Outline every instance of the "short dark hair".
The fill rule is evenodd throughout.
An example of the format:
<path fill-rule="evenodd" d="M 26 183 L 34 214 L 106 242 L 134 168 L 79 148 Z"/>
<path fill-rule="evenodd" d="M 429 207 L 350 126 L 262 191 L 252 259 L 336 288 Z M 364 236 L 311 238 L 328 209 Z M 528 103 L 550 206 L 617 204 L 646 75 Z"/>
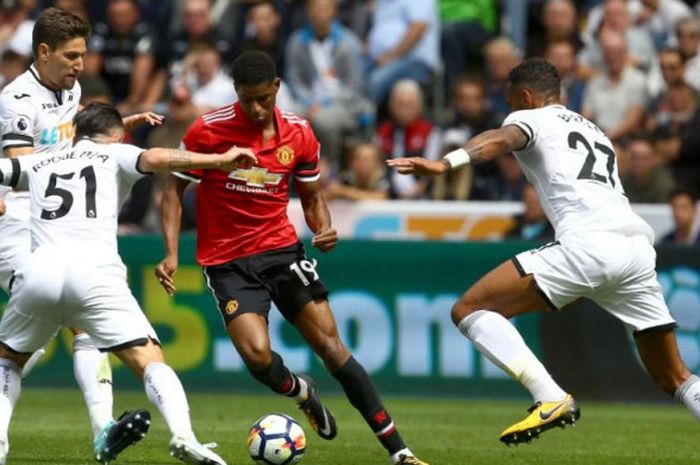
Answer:
<path fill-rule="evenodd" d="M 246 51 L 239 55 L 233 63 L 232 70 L 232 77 L 236 87 L 248 85 L 256 85 L 270 83 L 274 81 L 277 77 L 275 64 L 268 54 L 260 51 Z"/>
<path fill-rule="evenodd" d="M 671 192 L 669 196 L 669 201 L 671 201 L 677 197 L 684 196 L 689 198 L 693 204 L 697 203 L 698 199 L 698 194 L 697 190 L 691 187 L 687 186 L 681 186 L 674 188 Z"/>
<path fill-rule="evenodd" d="M 539 94 L 545 96 L 559 96 L 561 88 L 561 78 L 558 69 L 548 61 L 543 59 L 530 59 L 523 62 L 511 70 L 508 77 L 511 86 L 518 87 L 527 87 Z"/>
<path fill-rule="evenodd" d="M 75 125 L 76 135 L 78 139 L 85 137 L 94 137 L 100 135 L 108 135 L 113 129 L 124 129 L 124 125 L 120 114 L 114 106 L 99 102 L 91 102 L 78 112 L 73 119 Z"/>
<path fill-rule="evenodd" d="M 43 11 L 37 19 L 33 28 L 32 39 L 32 48 L 35 55 L 37 54 L 39 45 L 44 42 L 53 50 L 63 43 L 76 38 L 82 37 L 87 40 L 91 32 L 90 24 L 84 19 L 70 12 L 54 7 L 50 7 Z"/>

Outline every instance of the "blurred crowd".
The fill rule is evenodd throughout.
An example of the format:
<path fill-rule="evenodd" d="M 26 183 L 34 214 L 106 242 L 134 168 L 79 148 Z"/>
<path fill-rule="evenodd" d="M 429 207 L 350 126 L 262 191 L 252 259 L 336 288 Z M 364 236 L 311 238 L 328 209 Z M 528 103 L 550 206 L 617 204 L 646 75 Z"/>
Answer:
<path fill-rule="evenodd" d="M 600 125 L 615 144 L 621 178 L 630 202 L 659 203 L 677 203 L 679 196 L 696 201 L 695 189 L 700 186 L 700 2 L 693 0 L 526 0 L 527 43 L 517 45 L 508 36 L 503 0 L 0 0 L 0 86 L 24 71 L 31 61 L 32 17 L 51 4 L 88 18 L 94 26 L 82 80 L 84 102 L 99 100 L 114 103 L 123 114 L 152 110 L 168 116 L 163 126 L 132 133 L 133 142 L 146 146 L 175 146 L 195 117 L 238 98 L 228 71 L 233 59 L 243 50 L 263 50 L 274 58 L 283 81 L 277 105 L 309 119 L 322 145 L 323 183 L 329 200 L 406 199 L 523 201 L 527 213 L 518 219 L 514 237 L 547 237 L 551 227 L 529 217 L 527 205 L 538 202 L 512 154 L 476 167 L 469 166 L 432 181 L 387 172 L 384 161 L 391 157 L 420 156 L 436 159 L 478 133 L 499 126 L 509 111 L 504 95 L 508 72 L 524 58 L 545 57 L 561 71 L 563 103 Z M 122 232 L 158 230 L 157 206 L 161 179 L 155 177 L 140 183 L 121 215 Z M 693 230 L 677 241 L 695 241 L 698 234 L 693 210 Z M 186 211 L 185 224 L 192 226 L 192 213 Z"/>

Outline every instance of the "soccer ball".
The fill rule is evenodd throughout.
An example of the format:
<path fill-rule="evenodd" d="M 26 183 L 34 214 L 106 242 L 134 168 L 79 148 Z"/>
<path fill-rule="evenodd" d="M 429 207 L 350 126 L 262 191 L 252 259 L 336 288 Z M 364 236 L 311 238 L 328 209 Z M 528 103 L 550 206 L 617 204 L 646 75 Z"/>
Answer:
<path fill-rule="evenodd" d="M 305 452 L 306 442 L 304 431 L 298 422 L 290 416 L 279 413 L 262 416 L 250 428 L 247 440 L 248 447 L 251 458 L 260 465 L 285 465 L 299 462 Z"/>

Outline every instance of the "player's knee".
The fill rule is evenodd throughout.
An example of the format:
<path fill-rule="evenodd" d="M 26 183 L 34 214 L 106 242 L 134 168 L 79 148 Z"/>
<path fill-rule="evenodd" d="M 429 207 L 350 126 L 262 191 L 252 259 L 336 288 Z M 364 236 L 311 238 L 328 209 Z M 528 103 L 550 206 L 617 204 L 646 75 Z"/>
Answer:
<path fill-rule="evenodd" d="M 477 309 L 476 305 L 466 296 L 462 296 L 453 306 L 451 310 L 451 318 L 454 324 L 457 325 L 466 317 L 472 313 Z"/>
<path fill-rule="evenodd" d="M 239 354 L 248 368 L 251 370 L 259 370 L 269 366 L 272 362 L 272 354 L 269 346 L 262 344 L 257 344 L 251 343 L 249 344 L 244 344 L 237 347 Z"/>

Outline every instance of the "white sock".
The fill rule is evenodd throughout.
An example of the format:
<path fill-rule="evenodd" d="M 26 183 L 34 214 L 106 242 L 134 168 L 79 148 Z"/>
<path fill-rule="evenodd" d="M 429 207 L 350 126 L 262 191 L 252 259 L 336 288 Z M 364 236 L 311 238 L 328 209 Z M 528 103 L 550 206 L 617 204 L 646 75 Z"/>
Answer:
<path fill-rule="evenodd" d="M 534 401 L 548 402 L 562 400 L 567 394 L 554 381 L 541 363 L 527 346 L 518 331 L 508 320 L 498 313 L 486 310 L 478 310 L 461 320 L 458 325 L 460 332 L 468 338 L 482 354 L 529 390 L 532 395 Z"/>
<path fill-rule="evenodd" d="M 164 418 L 173 436 L 177 435 L 187 438 L 194 438 L 191 423 L 187 398 L 181 383 L 174 371 L 166 364 L 158 362 L 148 364 L 144 371 L 144 383 L 147 396 L 150 402 L 156 406 Z"/>
<path fill-rule="evenodd" d="M 74 375 L 83 395 L 87 407 L 94 439 L 98 436 L 101 431 L 113 418 L 112 372 L 107 353 L 100 352 L 87 334 L 83 333 L 74 337 L 73 347 Z"/>
<path fill-rule="evenodd" d="M 305 380 L 300 377 L 293 375 L 295 380 L 299 383 L 299 391 L 297 395 L 292 398 L 298 403 L 303 402 L 308 399 L 308 386 Z"/>
<path fill-rule="evenodd" d="M 407 448 L 405 448 L 391 455 L 391 459 L 393 464 L 398 464 L 400 461 L 402 455 L 407 456 L 413 457 L 415 455 Z"/>
<path fill-rule="evenodd" d="M 21 368 L 12 360 L 0 358 L 0 442 L 4 443 L 6 453 L 9 449 L 8 435 L 9 425 L 14 408 L 20 396 L 21 388 Z"/>
<path fill-rule="evenodd" d="M 684 404 L 691 412 L 696 419 L 700 421 L 700 378 L 695 375 L 691 375 L 676 391 L 674 397 L 676 400 Z"/>

